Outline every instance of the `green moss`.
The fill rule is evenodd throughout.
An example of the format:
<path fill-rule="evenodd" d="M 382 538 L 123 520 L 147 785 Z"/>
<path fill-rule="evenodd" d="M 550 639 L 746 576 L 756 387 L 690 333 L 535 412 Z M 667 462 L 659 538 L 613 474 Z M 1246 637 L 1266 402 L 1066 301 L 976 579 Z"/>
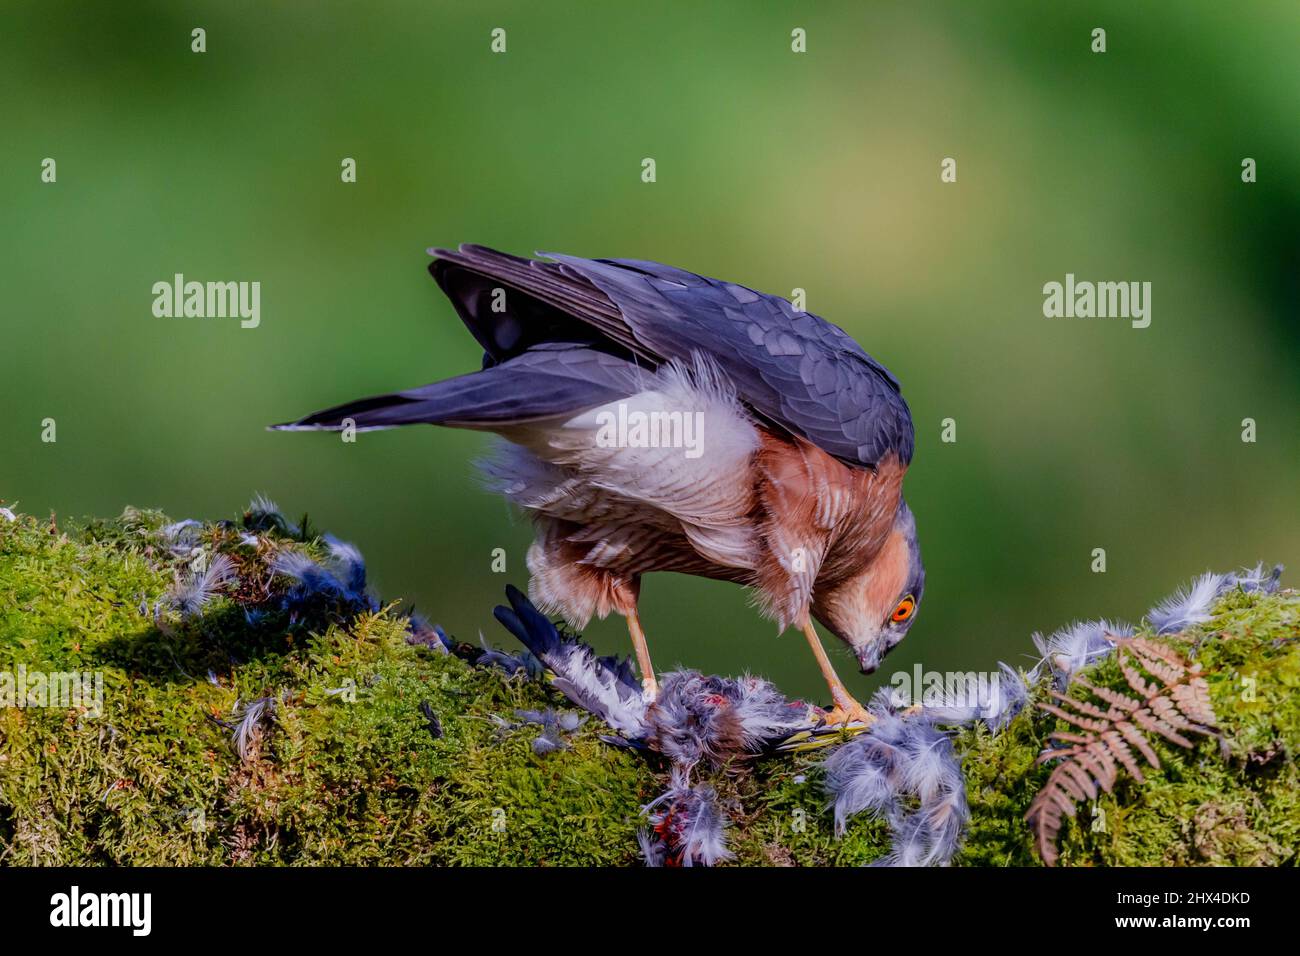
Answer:
<path fill-rule="evenodd" d="M 1182 653 L 1199 664 L 1210 690 L 1222 737 L 1198 741 L 1190 751 L 1158 741 L 1159 769 L 1144 768 L 1145 784 L 1122 775 L 1113 794 L 1103 794 L 1094 807 L 1085 807 L 1061 834 L 1061 865 L 1254 865 L 1295 863 L 1300 840 L 1300 774 L 1296 762 L 1300 735 L 1300 597 L 1294 591 L 1265 596 L 1233 592 L 1220 602 L 1211 621 L 1170 640 Z M 972 811 L 972 827 L 958 862 L 967 864 L 1036 864 L 1023 815 L 1052 768 L 1033 765 L 1047 733 L 1059 728 L 1054 718 L 1026 711 L 996 738 L 979 729 L 963 731 L 960 741 Z M 1087 672 L 1093 684 L 1126 691 L 1127 687 L 1114 659 L 1108 659 Z"/>
<path fill-rule="evenodd" d="M 0 859 L 10 864 L 279 864 L 632 863 L 639 807 L 655 794 L 655 778 L 643 760 L 599 742 L 594 724 L 572 735 L 573 748 L 544 757 L 533 755 L 526 732 L 499 741 L 488 716 L 554 703 L 543 687 L 407 643 L 405 620 L 390 609 L 312 630 L 283 627 L 283 620 L 250 627 L 236 602 L 219 598 L 197 622 L 155 621 L 152 610 L 182 567 L 159 543 L 160 515 L 129 511 L 116 522 L 97 522 L 78 535 L 61 534 L 26 516 L 0 527 L 0 669 L 98 671 L 105 676 L 105 704 L 102 716 L 50 708 L 0 709 Z M 209 718 L 228 719 L 237 703 L 273 694 L 280 698 L 275 721 L 244 761 L 236 754 L 229 731 Z M 444 732 L 434 740 L 418 707 L 428 701 Z M 211 543 L 227 532 L 209 526 L 200 537 Z M 327 693 L 351 685 L 354 694 Z"/>
<path fill-rule="evenodd" d="M 0 708 L 0 860 L 12 864 L 343 864 L 620 865 L 636 863 L 640 808 L 665 788 L 665 768 L 654 758 L 604 744 L 594 719 L 570 736 L 570 749 L 535 756 L 527 729 L 501 736 L 489 717 L 563 702 L 544 686 L 408 643 L 406 619 L 393 607 L 353 616 L 246 618 L 243 610 L 278 587 L 266 564 L 279 549 L 321 553 L 309 529 L 268 528 L 257 546 L 242 545 L 232 523 L 204 525 L 197 544 L 232 555 L 241 567 L 240 591 L 218 599 L 194 621 L 154 610 L 187 562 L 162 545 L 162 514 L 129 510 L 120 518 L 68 533 L 26 516 L 0 523 L 0 670 L 95 671 L 104 676 L 105 706 L 100 716 L 73 709 Z M 1092 807 L 1062 832 L 1062 865 L 1295 863 L 1300 836 L 1300 785 L 1295 758 L 1300 739 L 1300 596 L 1286 592 L 1273 596 L 1230 594 L 1207 625 L 1179 638 L 1208 680 L 1224 736 L 1188 751 L 1160 746 L 1161 767 L 1142 784 L 1126 779 L 1096 804 L 1106 826 L 1094 828 Z M 739 864 L 850 865 L 875 860 L 889 848 L 885 822 L 860 817 L 836 838 L 816 754 L 769 758 L 710 774 L 733 818 L 730 845 Z M 996 737 L 979 726 L 958 734 L 972 815 L 960 865 L 1036 865 L 1025 813 L 1050 769 L 1034 762 L 1056 720 L 1028 710 Z M 226 726 L 238 703 L 276 697 L 275 721 L 263 724 L 242 760 Z M 1102 663 L 1091 679 L 1106 686 L 1123 686 L 1114 663 Z M 419 709 L 425 701 L 438 716 L 443 733 L 435 739 Z"/>

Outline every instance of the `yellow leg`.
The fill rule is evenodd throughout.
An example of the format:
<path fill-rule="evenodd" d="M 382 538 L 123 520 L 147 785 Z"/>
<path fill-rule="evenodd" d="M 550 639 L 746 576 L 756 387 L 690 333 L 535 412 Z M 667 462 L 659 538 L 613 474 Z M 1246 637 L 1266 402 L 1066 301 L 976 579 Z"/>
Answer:
<path fill-rule="evenodd" d="M 835 725 L 846 724 L 853 722 L 873 723 L 874 719 L 858 701 L 851 696 L 834 670 L 810 619 L 803 623 L 802 628 L 829 688 L 835 707 L 826 714 L 826 722 Z"/>
<path fill-rule="evenodd" d="M 645 632 L 641 625 L 637 611 L 634 606 L 626 615 L 629 630 L 642 680 L 643 694 L 646 700 L 652 700 L 656 698 L 658 693 L 658 687 L 649 655 Z"/>

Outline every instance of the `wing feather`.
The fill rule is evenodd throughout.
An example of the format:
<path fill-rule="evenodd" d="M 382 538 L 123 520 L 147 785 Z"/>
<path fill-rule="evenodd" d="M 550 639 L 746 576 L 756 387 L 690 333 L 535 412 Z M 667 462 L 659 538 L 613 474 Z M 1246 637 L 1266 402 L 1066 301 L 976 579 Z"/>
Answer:
<path fill-rule="evenodd" d="M 512 286 L 578 319 L 653 367 L 673 359 L 690 361 L 695 354 L 709 355 L 733 382 L 740 398 L 764 419 L 810 441 L 844 462 L 872 467 L 893 451 L 906 466 L 913 454 L 914 436 L 910 413 L 895 377 L 840 328 L 813 314 L 796 312 L 788 301 L 741 286 L 645 260 L 589 259 L 543 252 L 550 262 L 507 255 L 481 246 L 465 245 L 457 251 L 433 250 L 438 257 Z"/>

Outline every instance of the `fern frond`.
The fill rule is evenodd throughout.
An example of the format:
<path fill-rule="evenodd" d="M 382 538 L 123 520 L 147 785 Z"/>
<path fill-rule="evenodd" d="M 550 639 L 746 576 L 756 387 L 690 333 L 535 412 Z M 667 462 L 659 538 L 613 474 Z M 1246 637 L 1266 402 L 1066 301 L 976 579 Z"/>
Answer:
<path fill-rule="evenodd" d="M 1129 722 L 1124 721 L 1116 724 L 1116 730 L 1126 743 L 1137 749 L 1147 761 L 1149 765 L 1156 769 L 1160 768 L 1158 756 L 1145 737 Z M 1145 782 L 1141 773 L 1133 770 L 1129 770 L 1140 784 Z"/>
<path fill-rule="evenodd" d="M 1112 719 L 1119 713 L 1125 712 L 1130 713 L 1135 711 L 1141 704 L 1121 692 L 1115 691 L 1109 688 L 1094 686 L 1080 676 L 1075 679 L 1076 683 L 1110 705 L 1110 710 L 1106 715 Z"/>
<path fill-rule="evenodd" d="M 1171 689 L 1171 694 L 1180 711 L 1197 724 L 1211 726 L 1217 722 L 1210 698 L 1208 684 L 1203 680 L 1178 685 Z"/>
<path fill-rule="evenodd" d="M 1142 737 L 1126 722 L 1117 723 L 1115 730 L 1108 731 L 1102 736 L 1108 751 L 1139 783 L 1146 782 L 1140 767 L 1133 757 L 1129 746 L 1132 742 L 1152 765 L 1158 768 L 1158 759 Z M 1134 736 L 1130 738 L 1125 732 L 1125 728 Z"/>
<path fill-rule="evenodd" d="M 1213 735 L 1216 722 L 1206 681 L 1172 646 L 1145 637 L 1115 638 L 1117 662 L 1131 693 L 1097 686 L 1077 675 L 1070 684 L 1078 689 L 1075 695 L 1051 691 L 1054 702 L 1041 702 L 1037 707 L 1080 731 L 1057 730 L 1048 735 L 1053 745 L 1039 755 L 1038 764 L 1059 761 L 1025 816 L 1033 830 L 1039 855 L 1047 866 L 1054 865 L 1059 855 L 1057 840 L 1065 816 L 1074 817 L 1078 802 L 1097 799 L 1099 790 L 1111 793 L 1121 767 L 1140 784 L 1146 782 L 1134 750 L 1153 768 L 1161 767 L 1151 739 L 1155 735 L 1185 749 L 1194 746 L 1186 734 Z"/>

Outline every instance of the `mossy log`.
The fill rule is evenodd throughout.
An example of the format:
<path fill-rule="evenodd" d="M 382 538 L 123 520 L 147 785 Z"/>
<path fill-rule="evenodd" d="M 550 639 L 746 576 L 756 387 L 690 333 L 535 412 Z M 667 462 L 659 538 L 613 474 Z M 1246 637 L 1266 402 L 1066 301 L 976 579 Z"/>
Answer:
<path fill-rule="evenodd" d="M 203 613 L 177 613 L 174 592 L 191 561 L 160 514 L 129 510 L 120 518 L 66 531 L 49 520 L 0 514 L 0 672 L 103 674 L 103 707 L 0 706 L 0 862 L 12 865 L 463 865 L 637 865 L 641 809 L 665 789 L 668 769 L 658 758 L 602 743 L 600 722 L 590 719 L 548 754 L 534 753 L 535 728 L 503 731 L 495 716 L 568 704 L 543 681 L 468 662 L 411 639 L 412 623 L 396 605 L 321 609 L 319 616 L 248 611 L 274 588 L 258 561 L 280 546 L 318 554 L 323 544 L 304 526 L 194 525 L 188 533 L 196 549 L 233 553 L 239 582 L 197 597 Z M 1273 595 L 1231 593 L 1217 604 L 1212 621 L 1171 639 L 1208 681 L 1220 733 L 1188 750 L 1157 743 L 1161 766 L 1140 783 L 1126 777 L 1068 824 L 1060 838 L 1060 865 L 1296 864 L 1300 836 L 1300 594 L 1283 590 Z M 761 758 L 709 774 L 732 818 L 727 838 L 737 865 L 851 865 L 876 861 L 889 850 L 887 823 L 860 816 L 837 838 L 815 753 Z M 1058 720 L 1030 706 L 996 736 L 979 724 L 956 732 L 972 819 L 956 865 L 1039 865 L 1025 813 L 1051 770 L 1035 761 Z M 245 721 L 241 753 L 231 729 L 254 700 L 275 702 L 266 720 Z M 1109 659 L 1086 672 L 1097 686 L 1124 687 L 1116 663 Z"/>

